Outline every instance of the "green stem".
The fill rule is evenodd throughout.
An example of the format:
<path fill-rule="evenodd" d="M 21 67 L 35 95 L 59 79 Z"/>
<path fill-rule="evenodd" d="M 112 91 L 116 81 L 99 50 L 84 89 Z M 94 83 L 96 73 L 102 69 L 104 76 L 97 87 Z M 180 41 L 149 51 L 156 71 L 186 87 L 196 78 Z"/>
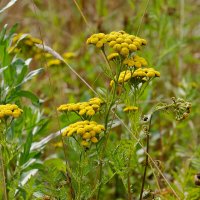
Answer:
<path fill-rule="evenodd" d="M 140 200 L 142 200 L 143 193 L 145 182 L 147 169 L 148 165 L 148 161 L 149 147 L 149 143 L 150 135 L 149 137 L 151 122 L 152 118 L 152 114 L 150 117 L 149 125 L 148 129 L 146 133 L 147 133 L 146 142 L 146 154 L 145 167 L 143 177 L 141 190 L 140 195 Z"/>
<path fill-rule="evenodd" d="M 6 169 L 5 165 L 3 151 L 3 146 L 1 143 L 0 148 L 0 158 L 1 166 L 3 181 L 2 185 L 3 187 L 4 199 L 7 200 L 8 200 L 7 187 L 6 188 L 7 183 L 6 185 L 7 177 Z M 5 134 L 7 130 L 7 126 L 6 128 L 4 132 L 3 130 L 0 134 L 0 143 L 5 141 Z M 4 120 L 4 123 L 6 127 L 7 125 L 5 121 Z"/>
<path fill-rule="evenodd" d="M 116 92 L 113 93 L 113 97 L 109 107 L 108 106 L 108 110 L 105 120 L 105 129 L 104 134 L 106 135 L 106 139 L 105 141 L 103 150 L 105 150 L 101 153 L 100 160 L 99 175 L 99 185 L 100 183 L 97 195 L 97 200 L 99 200 L 100 194 L 102 183 L 101 184 L 102 178 L 102 173 L 103 163 L 103 159 L 105 151 L 108 138 L 108 132 L 107 134 L 108 126 L 108 121 L 111 109 L 114 103 L 114 101 L 113 100 L 115 95 L 114 95 Z"/>
<path fill-rule="evenodd" d="M 129 167 L 128 171 L 129 169 L 128 174 L 128 200 L 132 200 L 131 186 L 130 175 L 130 164 L 131 158 L 131 154 L 129 155 L 128 166 Z"/>
<path fill-rule="evenodd" d="M 7 194 L 6 181 L 6 176 L 5 169 L 6 171 L 3 157 L 2 146 L 1 144 L 0 148 L 0 152 L 1 166 L 2 170 L 3 184 L 1 185 L 3 185 L 4 199 L 7 200 L 8 200 Z"/>
<path fill-rule="evenodd" d="M 82 153 L 84 152 L 81 151 L 79 162 L 79 170 L 78 170 L 80 173 L 80 177 L 78 185 L 78 200 L 81 200 L 81 185 L 83 173 L 82 172 Z"/>
<path fill-rule="evenodd" d="M 114 87 L 112 95 L 112 97 L 109 107 L 108 105 L 108 109 L 105 119 L 105 129 L 104 134 L 106 135 L 105 144 L 104 142 L 104 147 L 101 152 L 100 158 L 99 161 L 100 159 L 99 174 L 99 187 L 97 195 L 97 198 L 95 199 L 99 200 L 101 188 L 102 186 L 101 180 L 102 182 L 103 161 L 104 155 L 106 151 L 106 148 L 109 135 L 108 126 L 109 117 L 111 110 L 112 106 L 114 105 L 115 101 L 116 94 L 118 81 L 119 75 L 121 71 L 121 62 L 120 65 L 119 71 L 116 76 L 116 80 L 114 80 Z"/>

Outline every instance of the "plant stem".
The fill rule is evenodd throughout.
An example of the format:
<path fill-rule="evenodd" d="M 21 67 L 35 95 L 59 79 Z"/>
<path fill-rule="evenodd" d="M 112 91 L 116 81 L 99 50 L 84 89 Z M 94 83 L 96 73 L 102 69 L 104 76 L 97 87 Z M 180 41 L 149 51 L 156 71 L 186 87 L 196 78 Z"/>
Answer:
<path fill-rule="evenodd" d="M 0 147 L 0 154 L 1 166 L 2 170 L 3 184 L 1 185 L 3 185 L 4 199 L 7 200 L 8 200 L 7 192 L 6 183 L 6 174 L 5 170 L 6 170 L 4 166 L 5 166 L 3 157 L 2 148 L 2 144 Z"/>
<path fill-rule="evenodd" d="M 146 174 L 148 163 L 148 155 L 146 155 L 145 167 L 143 177 L 141 190 L 140 195 L 140 200 L 142 200 L 143 193 L 146 176 Z M 149 134 L 147 134 L 146 143 L 147 147 L 146 145 L 146 152 L 149 153 Z"/>
<path fill-rule="evenodd" d="M 102 177 L 102 173 L 103 163 L 103 159 L 105 151 L 108 138 L 108 132 L 107 134 L 108 126 L 108 122 L 110 111 L 114 103 L 114 97 L 115 91 L 114 91 L 112 100 L 108 108 L 108 110 L 105 120 L 105 129 L 104 133 L 106 134 L 107 133 L 106 141 L 105 141 L 103 150 L 104 150 L 101 154 L 100 158 L 100 162 L 99 175 L 99 185 L 100 183 L 97 195 L 97 200 L 99 200 L 101 188 L 102 184 L 101 185 Z"/>
<path fill-rule="evenodd" d="M 128 173 L 128 200 L 132 200 L 131 186 L 130 175 L 130 169 L 127 170 L 129 170 Z M 130 168 L 131 154 L 130 154 L 129 158 L 128 167 Z"/>
<path fill-rule="evenodd" d="M 112 97 L 110 104 L 108 105 L 108 109 L 105 119 L 105 129 L 104 133 L 106 136 L 106 137 L 103 150 L 100 156 L 100 157 L 99 161 L 100 159 L 99 175 L 99 187 L 96 200 L 99 200 L 100 194 L 102 183 L 101 184 L 102 178 L 102 174 L 103 162 L 103 158 L 106 151 L 106 147 L 108 139 L 109 134 L 108 127 L 109 116 L 113 105 L 114 105 L 115 101 L 116 94 L 117 88 L 117 84 L 119 83 L 117 83 L 121 69 L 121 63 L 120 65 L 119 71 L 118 74 L 117 72 L 116 79 L 113 90 Z M 112 124 L 110 127 L 111 128 Z"/>
<path fill-rule="evenodd" d="M 151 123 L 152 115 L 150 117 L 149 125 L 148 129 L 146 133 L 147 133 L 146 142 L 146 149 L 147 155 L 146 153 L 145 167 L 143 177 L 141 190 L 140 195 L 140 200 L 142 200 L 143 193 L 145 182 L 147 169 L 148 165 L 148 161 L 149 147 L 149 143 L 150 135 L 149 137 Z"/>
<path fill-rule="evenodd" d="M 80 173 L 80 177 L 78 185 L 78 200 L 81 200 L 81 189 L 82 175 L 83 175 L 82 170 L 82 153 L 84 152 L 81 151 L 79 162 L 79 170 L 78 170 Z"/>

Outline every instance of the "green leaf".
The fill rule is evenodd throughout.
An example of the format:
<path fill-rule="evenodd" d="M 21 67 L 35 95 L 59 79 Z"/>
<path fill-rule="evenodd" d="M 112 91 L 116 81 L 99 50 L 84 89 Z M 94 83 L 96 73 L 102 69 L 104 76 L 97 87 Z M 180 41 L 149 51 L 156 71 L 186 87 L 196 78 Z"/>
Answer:
<path fill-rule="evenodd" d="M 12 77 L 16 79 L 15 84 L 17 85 L 21 83 L 24 79 L 28 71 L 28 67 L 26 63 L 21 59 L 17 59 L 12 63 L 13 73 L 14 75 L 15 73 L 15 77 Z"/>
<path fill-rule="evenodd" d="M 6 67 L 0 68 L 0 74 L 9 67 L 7 65 Z"/>
<path fill-rule="evenodd" d="M 37 105 L 37 107 L 40 103 L 39 99 L 36 95 L 29 91 L 21 90 L 15 90 L 14 89 L 13 94 L 11 94 L 7 101 L 7 103 L 11 102 L 19 98 L 20 97 L 25 97 L 31 100 L 32 104 Z"/>
<path fill-rule="evenodd" d="M 39 74 L 43 71 L 43 68 L 38 68 L 40 69 L 34 70 L 29 73 L 28 74 L 24 79 L 21 84 L 17 85 L 19 86 L 30 80 L 35 76 Z"/>
<path fill-rule="evenodd" d="M 30 150 L 33 138 L 32 133 L 33 132 L 30 132 L 24 145 L 24 150 L 22 154 L 21 155 L 20 161 L 20 165 L 22 165 L 28 161 L 29 157 Z"/>
<path fill-rule="evenodd" d="M 5 24 L 0 34 L 0 42 L 1 44 L 4 39 L 7 29 L 7 24 Z"/>

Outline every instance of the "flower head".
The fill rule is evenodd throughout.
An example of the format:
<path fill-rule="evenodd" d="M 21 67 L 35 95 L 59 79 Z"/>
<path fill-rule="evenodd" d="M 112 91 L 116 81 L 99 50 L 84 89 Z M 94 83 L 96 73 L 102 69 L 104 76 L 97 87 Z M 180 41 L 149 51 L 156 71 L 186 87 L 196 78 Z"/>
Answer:
<path fill-rule="evenodd" d="M 95 113 L 99 111 L 100 108 L 103 103 L 103 102 L 100 98 L 96 97 L 95 98 L 91 98 L 88 102 L 84 102 L 74 103 L 64 104 L 60 106 L 59 106 L 57 110 L 60 111 L 67 111 L 65 112 L 70 111 L 77 112 L 79 115 L 84 116 L 91 116 L 95 115 Z"/>
<path fill-rule="evenodd" d="M 23 110 L 19 108 L 16 104 L 7 104 L 5 105 L 0 105 L 0 119 L 10 117 L 17 118 L 22 114 Z"/>
<path fill-rule="evenodd" d="M 125 112 L 137 111 L 138 109 L 138 107 L 134 106 L 127 106 L 122 110 Z"/>
<path fill-rule="evenodd" d="M 146 45 L 147 44 L 146 40 L 136 36 L 132 35 L 129 34 L 124 31 L 117 31 L 119 32 L 114 31 L 108 34 L 100 33 L 91 35 L 87 40 L 87 44 L 91 44 L 96 45 L 97 48 L 101 48 L 106 44 L 116 53 L 117 53 L 123 57 L 128 57 L 131 53 L 136 51 L 140 49 L 142 45 Z"/>
<path fill-rule="evenodd" d="M 117 82 L 120 84 L 124 84 L 124 83 L 129 81 L 131 80 L 136 82 L 139 83 L 144 81 L 144 77 L 146 81 L 150 80 L 155 77 L 160 77 L 160 73 L 154 69 L 152 68 L 139 68 L 135 70 L 126 70 L 121 72 L 120 74 Z M 110 85 L 112 86 L 114 84 L 114 80 L 111 80 Z"/>
<path fill-rule="evenodd" d="M 117 58 L 118 56 L 119 58 L 119 53 L 112 53 L 108 55 L 107 58 L 108 60 L 112 60 Z"/>
<path fill-rule="evenodd" d="M 80 121 L 70 125 L 62 132 L 63 137 L 64 136 L 70 137 L 72 136 L 76 137 L 81 138 L 82 141 L 81 142 L 82 146 L 87 147 L 88 147 L 93 143 L 97 143 L 99 140 L 99 134 L 103 131 L 105 130 L 104 126 L 94 121 L 90 121 L 84 120 L 86 121 Z"/>

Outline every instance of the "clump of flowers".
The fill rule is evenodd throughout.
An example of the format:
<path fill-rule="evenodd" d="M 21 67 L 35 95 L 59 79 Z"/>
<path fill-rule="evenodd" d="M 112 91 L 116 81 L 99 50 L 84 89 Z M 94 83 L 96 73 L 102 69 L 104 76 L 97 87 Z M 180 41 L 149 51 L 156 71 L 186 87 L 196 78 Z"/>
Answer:
<path fill-rule="evenodd" d="M 155 77 L 160 77 L 160 73 L 152 68 L 141 68 L 139 69 L 134 70 L 130 70 L 122 71 L 119 75 L 119 77 L 117 81 L 120 84 L 127 82 L 130 80 L 135 83 L 137 84 L 138 83 L 149 81 L 151 79 Z M 111 80 L 110 85 L 111 87 L 114 83 L 114 80 L 117 80 L 115 75 L 115 79 L 113 80 Z"/>
<path fill-rule="evenodd" d="M 47 60 L 47 65 L 48 67 L 53 66 L 63 66 L 63 64 L 60 60 L 53 58 L 51 54 L 43 52 L 44 51 L 36 46 L 37 44 L 41 44 L 44 42 L 38 38 L 34 37 L 30 34 L 22 33 L 17 33 L 12 39 L 12 45 L 9 50 L 9 53 L 21 53 L 25 52 L 26 53 L 25 55 L 33 58 L 36 60 L 45 59 L 46 62 Z M 62 55 L 65 60 L 68 60 L 73 58 L 77 55 L 73 52 L 64 52 Z"/>
<path fill-rule="evenodd" d="M 81 116 L 82 121 L 79 121 L 75 123 L 69 125 L 62 133 L 63 136 L 71 137 L 71 136 L 75 137 L 77 141 L 79 141 L 82 146 L 86 148 L 90 147 L 92 143 L 96 143 L 98 142 L 100 137 L 99 134 L 103 131 L 105 130 L 104 126 L 94 121 L 92 121 L 92 117 L 99 111 L 101 106 L 103 102 L 100 98 L 96 97 L 89 99 L 87 102 L 71 103 L 60 105 L 57 110 L 63 112 L 74 112 L 78 115 Z"/>
<path fill-rule="evenodd" d="M 57 59 L 50 59 L 47 63 L 47 67 L 56 66 L 58 66 L 62 64 L 61 60 Z"/>
<path fill-rule="evenodd" d="M 148 64 L 145 58 L 137 55 L 136 52 L 141 49 L 141 47 L 147 44 L 146 40 L 137 36 L 131 35 L 123 31 L 113 32 L 106 34 L 102 33 L 94 34 L 87 39 L 87 44 L 91 44 L 96 46 L 96 47 L 101 49 L 106 56 L 106 51 L 105 47 L 107 46 L 109 50 L 109 54 L 106 57 L 108 62 L 113 61 L 116 65 L 119 70 L 115 72 L 115 74 L 111 77 L 110 86 L 117 84 L 123 85 L 126 83 L 130 83 L 130 87 L 132 84 L 131 90 L 137 91 L 135 90 L 142 90 L 143 84 L 148 83 L 156 77 L 160 77 L 160 73 L 150 66 L 148 69 Z"/>
<path fill-rule="evenodd" d="M 90 117 L 94 115 L 95 115 L 95 113 L 99 111 L 100 107 L 103 103 L 103 102 L 100 98 L 94 97 L 96 98 L 91 98 L 88 102 L 84 102 L 74 103 L 64 104 L 58 107 L 58 111 L 70 112 L 74 112 L 80 115 L 81 116 L 85 116 L 85 117 L 89 116 Z"/>
<path fill-rule="evenodd" d="M 58 59 L 56 59 L 51 56 L 48 60 L 47 58 L 47 67 L 58 66 L 63 66 L 64 63 L 60 60 Z M 67 61 L 74 58 L 76 56 L 74 52 L 66 52 L 62 54 L 62 55 L 65 61 L 66 60 Z"/>
<path fill-rule="evenodd" d="M 91 44 L 96 45 L 97 48 L 103 48 L 105 44 L 108 44 L 111 49 L 115 52 L 119 53 L 122 56 L 126 57 L 131 53 L 136 51 L 140 49 L 142 45 L 146 45 L 147 43 L 145 39 L 132 35 L 127 34 L 125 31 L 117 31 L 119 32 L 114 31 L 112 33 L 106 34 L 102 33 L 94 34 L 90 37 L 87 40 L 87 44 Z"/>
<path fill-rule="evenodd" d="M 89 147 L 92 143 L 97 143 L 99 140 L 99 134 L 103 131 L 105 130 L 104 126 L 100 124 L 96 123 L 98 122 L 85 120 L 84 121 L 80 121 L 70 125 L 65 129 L 62 133 L 63 136 L 67 136 L 69 137 L 71 136 L 81 138 L 81 145 L 85 147 Z"/>
<path fill-rule="evenodd" d="M 0 119 L 6 118 L 10 117 L 17 118 L 22 114 L 23 110 L 18 107 L 17 105 L 13 104 L 7 104 L 5 105 L 0 105 Z"/>
<path fill-rule="evenodd" d="M 123 64 L 128 66 L 129 67 L 135 67 L 139 68 L 143 66 L 147 66 L 148 64 L 146 60 L 144 58 L 137 55 L 135 55 L 129 58 L 124 59 Z"/>
<path fill-rule="evenodd" d="M 20 34 L 16 34 L 13 38 L 12 41 L 12 45 L 9 50 L 10 53 L 17 53 L 21 51 L 22 49 L 29 50 L 29 54 L 30 53 L 33 51 L 38 53 L 38 49 L 35 46 L 35 44 L 42 44 L 42 40 L 39 39 L 29 34 L 19 33 Z"/>

